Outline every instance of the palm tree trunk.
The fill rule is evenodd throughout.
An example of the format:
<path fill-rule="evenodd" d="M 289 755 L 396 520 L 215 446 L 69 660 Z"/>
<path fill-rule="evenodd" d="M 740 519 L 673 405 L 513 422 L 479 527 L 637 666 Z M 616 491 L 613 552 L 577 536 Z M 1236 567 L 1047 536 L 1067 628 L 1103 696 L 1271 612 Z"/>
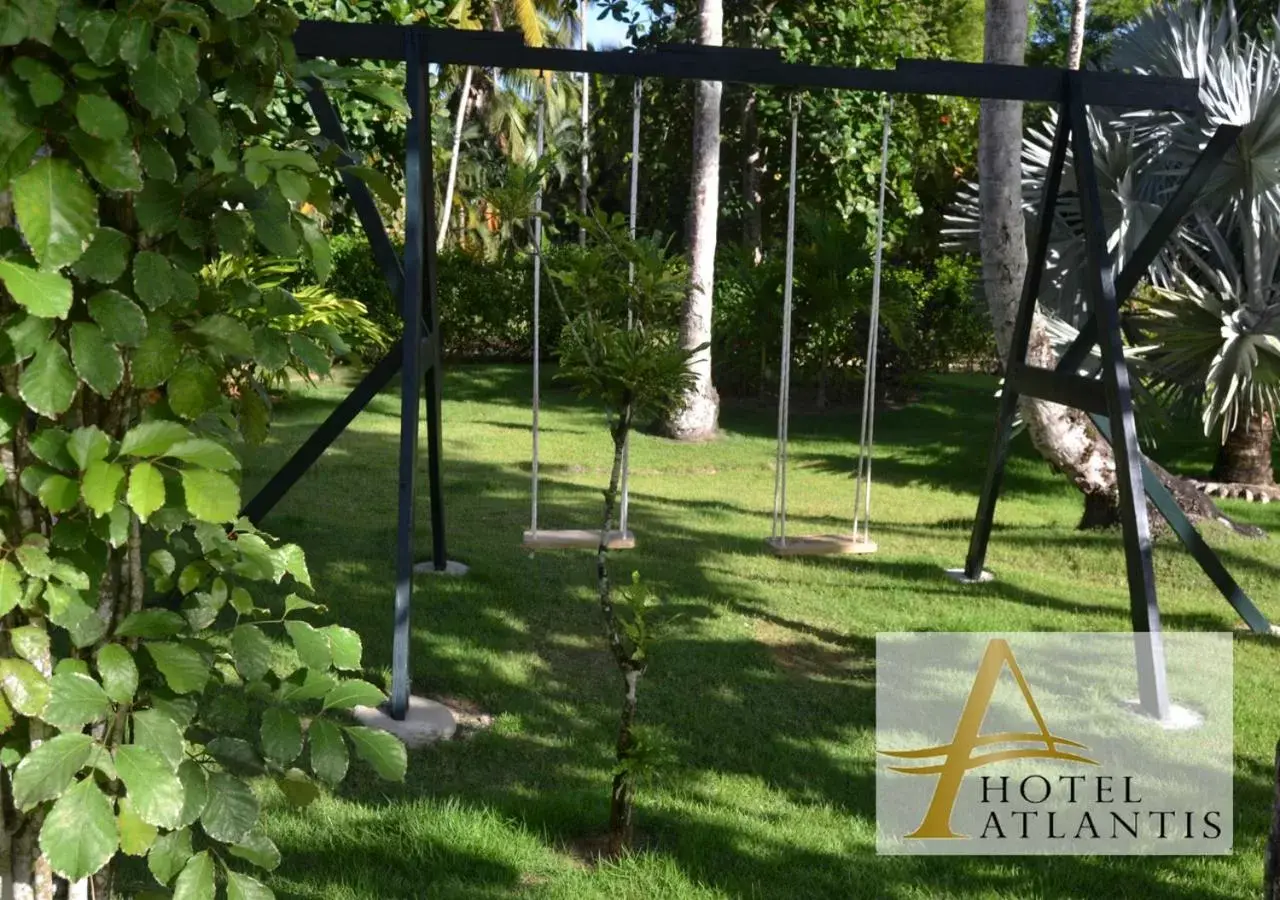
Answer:
<path fill-rule="evenodd" d="M 979 196 L 981 211 L 980 242 L 985 292 L 1002 358 L 1007 360 L 1027 265 L 1021 182 L 1022 104 L 1016 101 L 982 100 L 980 108 L 979 139 Z M 1066 474 L 1086 497 L 1088 507 L 1116 505 L 1115 463 L 1110 449 L 1083 413 L 1059 405 L 1023 397 L 1019 408 L 1037 450 L 1053 467 Z M 1027 28 L 1027 5 L 1017 0 L 988 0 L 986 7 L 984 60 L 989 63 L 1023 65 Z M 1056 360 L 1048 334 L 1038 314 L 1032 328 L 1028 357 L 1030 364 L 1051 368 Z"/>
<path fill-rule="evenodd" d="M 1213 472 L 1214 480 L 1222 482 L 1263 486 L 1270 486 L 1275 484 L 1272 462 L 1272 442 L 1274 431 L 1274 421 L 1269 413 L 1259 413 L 1241 421 L 1229 432 L 1225 441 L 1219 449 Z"/>
<path fill-rule="evenodd" d="M 1069 29 L 1069 39 L 1067 55 L 1067 68 L 1074 70 L 1081 68 L 1084 45 L 1088 0 L 1074 0 Z"/>
<path fill-rule="evenodd" d="M 689 286 L 682 315 L 680 341 L 685 350 L 701 349 L 692 358 L 690 365 L 695 384 L 686 395 L 680 409 L 675 410 L 663 425 L 664 432 L 677 440 L 701 440 L 713 437 L 717 431 L 719 398 L 713 384 L 710 351 L 718 213 L 721 83 L 700 81 L 695 88 L 690 217 L 688 231 L 690 262 Z M 720 46 L 723 42 L 723 0 L 699 0 L 699 32 L 701 45 Z"/>
<path fill-rule="evenodd" d="M 473 76 L 473 67 L 468 66 L 465 72 L 455 122 L 450 162 L 440 217 L 440 223 L 437 244 L 437 251 L 443 250 L 448 232 L 460 152 L 460 146 Z"/>

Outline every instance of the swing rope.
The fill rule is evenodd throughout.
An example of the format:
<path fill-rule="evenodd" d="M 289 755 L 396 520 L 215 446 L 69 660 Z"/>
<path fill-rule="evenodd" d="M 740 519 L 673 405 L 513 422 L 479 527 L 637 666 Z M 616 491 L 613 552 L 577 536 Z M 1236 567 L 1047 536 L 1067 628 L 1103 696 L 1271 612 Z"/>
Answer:
<path fill-rule="evenodd" d="M 629 215 L 629 235 L 634 240 L 637 233 L 637 225 L 642 89 L 642 83 L 638 77 L 633 86 L 632 148 L 630 180 Z M 623 449 L 623 460 L 621 478 L 621 493 L 619 529 L 624 535 L 628 529 L 629 497 L 629 456 L 630 434 L 628 434 Z M 628 286 L 634 286 L 635 270 L 634 262 L 628 261 Z M 627 324 L 629 330 L 632 326 L 632 309 L 628 298 Z"/>
<path fill-rule="evenodd" d="M 854 540 L 858 540 L 859 527 L 861 523 L 863 540 L 870 540 L 872 469 L 872 455 L 874 444 L 874 412 L 881 296 L 881 281 L 887 173 L 887 164 L 893 105 L 893 98 L 889 95 L 886 99 L 882 133 L 881 164 L 869 334 L 864 373 L 864 385 L 861 428 L 859 442 L 859 457 L 855 493 L 853 531 Z"/>
<path fill-rule="evenodd" d="M 783 326 L 779 398 L 773 517 L 771 537 L 780 540 L 785 544 L 786 516 L 787 449 L 788 443 L 792 313 L 797 171 L 797 140 L 799 105 L 794 96 L 790 103 L 791 120 L 790 139 L 790 162 L 787 223 L 785 254 Z"/>
<path fill-rule="evenodd" d="M 536 250 L 533 255 L 532 368 L 532 395 L 531 514 L 530 533 L 538 534 L 540 431 L 540 348 L 541 267 L 543 191 L 540 183 L 534 199 L 533 243 Z M 633 95 L 633 123 L 629 226 L 630 237 L 636 237 L 637 224 L 641 110 L 642 88 L 638 78 L 635 83 Z M 626 535 L 628 528 L 629 502 L 629 435 L 623 451 L 619 524 L 619 534 Z M 541 162 L 545 149 L 545 127 L 546 87 L 545 82 L 537 105 L 536 122 L 535 166 Z M 633 285 L 635 275 L 634 264 L 628 263 L 628 283 Z M 632 310 L 628 307 L 628 328 L 632 323 Z"/>
<path fill-rule="evenodd" d="M 533 369 L 532 410 L 531 505 L 531 520 L 530 531 L 536 534 L 538 529 L 539 444 L 540 396 L 540 323 L 542 208 L 543 193 L 540 181 L 534 202 L 533 241 L 534 246 L 533 265 L 532 358 Z M 540 164 L 544 149 L 545 86 L 539 98 L 536 114 L 536 134 L 535 165 Z"/>
<path fill-rule="evenodd" d="M 887 188 L 887 166 L 893 99 L 888 96 L 884 109 L 881 151 L 881 163 L 868 342 L 864 370 L 864 385 L 855 491 L 852 535 L 854 543 L 870 543 L 870 523 L 875 393 L 880 315 L 884 217 Z M 786 545 L 787 476 L 792 349 L 792 326 L 797 164 L 797 145 L 799 105 L 793 97 L 791 104 L 790 162 L 784 288 L 783 321 L 773 516 L 771 538 Z"/>

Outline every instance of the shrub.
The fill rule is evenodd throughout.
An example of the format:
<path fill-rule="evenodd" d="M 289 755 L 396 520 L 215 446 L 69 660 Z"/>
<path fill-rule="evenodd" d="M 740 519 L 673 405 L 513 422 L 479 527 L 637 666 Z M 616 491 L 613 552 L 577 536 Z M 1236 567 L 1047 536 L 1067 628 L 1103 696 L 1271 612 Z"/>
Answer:
<path fill-rule="evenodd" d="M 452 249 L 438 255 L 437 280 L 444 351 L 448 356 L 467 359 L 528 360 L 532 349 L 532 260 L 524 253 L 511 253 L 491 259 L 466 250 Z M 369 320 L 392 336 L 401 333 L 400 313 L 363 234 L 346 234 L 333 237 L 334 269 L 329 285 L 337 295 L 357 299 L 367 307 Z M 553 303 L 542 303 L 542 345 L 548 354 L 554 348 L 563 324 Z M 554 261 L 554 252 L 546 255 Z M 397 254 L 403 250 L 397 243 Z"/>

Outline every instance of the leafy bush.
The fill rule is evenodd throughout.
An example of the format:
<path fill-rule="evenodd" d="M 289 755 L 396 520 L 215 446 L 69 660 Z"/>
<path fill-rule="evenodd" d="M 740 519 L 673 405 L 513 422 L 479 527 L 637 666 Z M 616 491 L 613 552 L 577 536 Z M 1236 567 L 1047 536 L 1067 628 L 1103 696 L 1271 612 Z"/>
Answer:
<path fill-rule="evenodd" d="M 113 864 L 122 854 L 146 859 L 152 877 L 179 898 L 212 898 L 220 881 L 229 897 L 271 898 L 272 892 L 247 870 L 275 868 L 280 854 L 262 830 L 252 776 L 270 775 L 290 802 L 305 803 L 345 776 L 352 751 L 383 777 L 403 778 L 406 751 L 393 736 L 348 724 L 341 711 L 384 699 L 380 690 L 359 678 L 362 647 L 353 631 L 306 622 L 319 611 L 301 548 L 279 542 L 240 519 L 239 447 L 268 424 L 262 375 L 289 363 L 319 371 L 330 364 L 327 349 L 281 291 L 239 276 L 220 282 L 201 278 L 206 266 L 226 255 L 306 256 L 323 279 L 330 256 L 317 222 L 297 210 L 309 202 L 320 208 L 329 190 L 306 136 L 270 116 L 279 89 L 304 75 L 288 41 L 297 19 L 271 0 L 160 3 L 66 1 L 9 4 L 0 15 L 0 302 L 0 442 L 5 462 L 0 514 L 0 885 L 20 897 L 111 896 Z M 253 740 L 227 734 L 233 722 Z"/>
<path fill-rule="evenodd" d="M 462 358 L 528 360 L 532 349 L 532 260 L 525 253 L 509 253 L 489 260 L 480 254 L 454 248 L 438 255 L 437 274 L 443 344 L 446 355 Z M 366 306 L 370 321 L 390 335 L 401 334 L 400 310 L 389 292 L 364 234 L 346 234 L 333 237 L 334 269 L 329 285 L 339 296 L 355 298 Z M 554 348 L 563 324 L 554 303 L 542 304 L 542 344 L 548 353 Z"/>

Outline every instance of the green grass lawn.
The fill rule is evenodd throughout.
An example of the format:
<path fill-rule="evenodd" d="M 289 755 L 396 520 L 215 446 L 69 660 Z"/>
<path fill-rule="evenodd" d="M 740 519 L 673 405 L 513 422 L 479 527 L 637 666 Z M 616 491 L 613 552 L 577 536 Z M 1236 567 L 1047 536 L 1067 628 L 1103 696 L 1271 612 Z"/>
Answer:
<path fill-rule="evenodd" d="M 670 763 L 642 792 L 636 816 L 644 849 L 619 863 L 586 867 L 571 848 L 604 831 L 619 686 L 601 638 L 590 554 L 524 552 L 519 539 L 529 520 L 529 368 L 456 366 L 445 383 L 445 487 L 450 555 L 473 567 L 466 579 L 418 578 L 413 621 L 413 686 L 416 693 L 466 699 L 496 717 L 490 730 L 411 754 L 407 782 L 389 786 L 357 771 L 349 783 L 302 813 L 273 805 L 268 823 L 286 858 L 271 883 L 284 896 L 338 898 L 459 897 L 1001 897 L 1239 898 L 1258 895 L 1270 805 L 1272 754 L 1280 729 L 1276 641 L 1240 636 L 1235 654 L 1235 855 L 1210 858 L 932 858 L 875 856 L 874 638 L 880 630 L 1125 630 L 1129 618 L 1119 533 L 1077 533 L 1078 497 L 1033 454 L 1025 436 L 1017 438 L 988 560 L 997 582 L 967 589 L 946 580 L 939 570 L 962 563 L 995 412 L 994 380 L 982 377 L 938 378 L 904 409 L 882 412 L 877 427 L 873 531 L 881 552 L 867 558 L 778 560 L 762 552 L 773 498 L 774 410 L 726 407 L 721 441 L 688 447 L 638 435 L 633 446 L 632 522 L 640 547 L 613 560 L 618 571 L 640 570 L 676 618 L 653 650 L 639 715 L 669 749 Z M 306 548 L 318 591 L 336 620 L 361 632 L 373 674 L 385 679 L 389 660 L 396 508 L 398 397 L 381 395 L 264 523 L 265 528 Z M 542 527 L 595 527 L 610 454 L 601 416 L 561 390 L 544 394 Z M 793 417 L 791 533 L 842 528 L 851 516 L 857 409 Z M 1166 629 L 1228 630 L 1237 625 L 1231 610 L 1172 537 L 1160 539 L 1154 559 Z M 282 403 L 271 442 L 249 461 L 246 492 L 259 486 L 339 400 L 351 379 L 341 377 Z M 1280 543 L 1246 540 L 1209 525 L 1206 536 L 1265 613 L 1280 621 Z M 1230 504 L 1232 513 L 1280 533 L 1280 507 Z M 1190 441 L 1173 462 L 1190 473 L 1208 458 Z M 430 544 L 423 502 L 419 543 L 425 559 Z"/>

